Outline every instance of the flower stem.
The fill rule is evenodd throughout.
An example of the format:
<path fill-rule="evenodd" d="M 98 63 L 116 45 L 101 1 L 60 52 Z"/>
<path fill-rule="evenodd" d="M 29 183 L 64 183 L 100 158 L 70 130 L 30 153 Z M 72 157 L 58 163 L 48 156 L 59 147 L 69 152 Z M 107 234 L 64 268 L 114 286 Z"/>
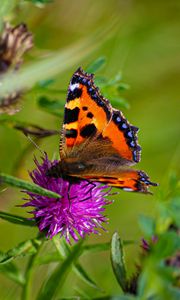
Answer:
<path fill-rule="evenodd" d="M 31 287 L 32 283 L 32 279 L 33 275 L 35 262 L 41 248 L 43 244 L 44 239 L 38 235 L 39 242 L 37 246 L 36 245 L 37 252 L 33 255 L 30 258 L 27 265 L 25 273 L 25 285 L 23 286 L 22 297 L 21 299 L 24 300 L 28 300 L 32 299 L 30 294 L 32 289 Z"/>

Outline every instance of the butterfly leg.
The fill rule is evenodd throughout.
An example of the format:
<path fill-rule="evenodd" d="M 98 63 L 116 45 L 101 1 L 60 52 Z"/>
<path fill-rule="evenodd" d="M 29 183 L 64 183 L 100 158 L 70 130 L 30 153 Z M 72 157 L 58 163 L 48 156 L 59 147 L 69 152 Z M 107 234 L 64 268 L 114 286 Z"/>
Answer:
<path fill-rule="evenodd" d="M 96 184 L 95 183 L 88 180 L 83 180 L 88 182 L 87 183 L 87 184 L 84 185 L 84 187 L 88 187 L 90 184 L 91 187 L 90 188 L 86 193 L 86 195 L 91 194 L 85 198 L 79 201 L 82 202 L 86 201 L 92 198 L 92 191 L 96 186 Z"/>
<path fill-rule="evenodd" d="M 72 200 L 76 198 L 76 196 L 72 197 L 71 198 L 70 191 L 71 187 L 71 183 L 69 183 L 68 188 L 68 193 L 67 191 L 69 203 L 70 205 L 70 200 Z"/>

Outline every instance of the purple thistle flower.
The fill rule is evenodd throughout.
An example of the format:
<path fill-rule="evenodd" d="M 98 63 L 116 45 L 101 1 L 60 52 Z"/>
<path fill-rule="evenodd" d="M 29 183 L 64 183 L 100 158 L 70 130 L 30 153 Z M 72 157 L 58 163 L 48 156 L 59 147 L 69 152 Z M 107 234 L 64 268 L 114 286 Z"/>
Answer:
<path fill-rule="evenodd" d="M 35 158 L 35 163 L 37 168 L 32 171 L 30 175 L 34 183 L 40 186 L 57 193 L 60 195 L 60 199 L 51 198 L 39 195 L 26 191 L 26 193 L 30 196 L 30 200 L 22 206 L 26 207 L 33 206 L 35 209 L 29 213 L 32 213 L 40 231 L 46 231 L 46 236 L 51 238 L 55 235 L 59 233 L 66 238 L 66 239 L 70 244 L 70 235 L 76 242 L 79 238 L 79 236 L 83 238 L 87 234 L 93 233 L 98 234 L 98 227 L 104 230 L 102 223 L 108 221 L 106 217 L 102 214 L 105 210 L 104 206 L 111 203 L 113 203 L 104 198 L 110 194 L 110 189 L 107 190 L 107 186 L 103 186 L 99 183 L 95 182 L 91 183 L 85 180 L 82 180 L 75 183 L 70 183 L 69 181 L 62 178 L 55 178 L 47 175 L 47 171 L 53 166 L 57 164 L 58 160 L 52 161 L 54 162 L 49 161 L 46 154 L 41 165 Z"/>

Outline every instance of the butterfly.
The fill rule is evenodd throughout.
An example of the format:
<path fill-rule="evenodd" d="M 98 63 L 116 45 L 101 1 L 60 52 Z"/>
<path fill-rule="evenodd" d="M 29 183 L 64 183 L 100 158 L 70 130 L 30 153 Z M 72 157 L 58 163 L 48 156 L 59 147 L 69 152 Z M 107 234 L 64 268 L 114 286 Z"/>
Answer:
<path fill-rule="evenodd" d="M 145 193 L 150 193 L 147 187 L 158 185 L 155 183 L 151 182 L 147 174 L 142 171 L 132 169 L 131 166 L 139 162 L 141 153 L 141 148 L 138 144 L 137 137 L 138 128 L 129 123 L 120 110 L 113 108 L 109 101 L 100 94 L 99 89 L 95 86 L 93 78 L 95 75 L 84 72 L 80 67 L 73 75 L 70 82 L 65 106 L 64 117 L 61 136 L 60 147 L 60 160 L 57 166 L 51 171 L 69 180 L 78 179 L 93 182 L 97 182 L 128 191 L 140 192 Z"/>

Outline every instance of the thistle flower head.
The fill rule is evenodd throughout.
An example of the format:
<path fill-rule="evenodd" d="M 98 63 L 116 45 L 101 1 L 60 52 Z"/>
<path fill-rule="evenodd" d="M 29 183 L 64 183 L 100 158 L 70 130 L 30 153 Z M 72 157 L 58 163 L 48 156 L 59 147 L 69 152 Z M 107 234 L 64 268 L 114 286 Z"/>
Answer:
<path fill-rule="evenodd" d="M 106 204 L 112 203 L 105 198 L 105 196 L 109 195 L 110 191 L 107 187 L 95 182 L 92 183 L 85 180 L 78 181 L 73 183 L 60 177 L 56 178 L 47 175 L 49 169 L 59 162 L 55 160 L 56 161 L 51 162 L 46 155 L 43 159 L 42 164 L 35 160 L 36 168 L 30 174 L 33 182 L 60 195 L 58 199 L 51 198 L 35 194 L 31 192 L 26 192 L 30 198 L 23 206 L 27 207 L 30 206 L 35 208 L 31 211 L 38 226 L 40 231 L 45 231 L 47 236 L 51 238 L 55 235 L 59 233 L 66 238 L 69 243 L 71 236 L 76 242 L 79 238 L 91 233 L 98 233 L 98 227 L 104 229 L 102 224 L 108 220 L 103 214 Z"/>
<path fill-rule="evenodd" d="M 26 52 L 30 50 L 33 46 L 33 38 L 26 25 L 21 23 L 13 28 L 9 23 L 5 23 L 3 31 L 0 37 L 0 80 L 5 73 L 11 69 L 14 73 L 18 70 L 23 61 L 23 57 Z M 19 105 L 19 101 L 24 91 L 15 91 L 11 93 L 4 96 L 5 97 L 0 97 L 0 114 L 6 113 L 10 115 L 14 114 L 19 111 L 20 107 Z"/>
<path fill-rule="evenodd" d="M 23 57 L 24 53 L 31 49 L 33 46 L 33 40 L 32 35 L 28 30 L 26 25 L 22 23 L 14 27 L 12 27 L 9 23 L 5 23 L 4 28 L 4 29 L 1 36 L 0 37 L 0 74 L 4 73 L 12 66 L 14 70 L 17 70 L 22 62 L 23 62 Z"/>

